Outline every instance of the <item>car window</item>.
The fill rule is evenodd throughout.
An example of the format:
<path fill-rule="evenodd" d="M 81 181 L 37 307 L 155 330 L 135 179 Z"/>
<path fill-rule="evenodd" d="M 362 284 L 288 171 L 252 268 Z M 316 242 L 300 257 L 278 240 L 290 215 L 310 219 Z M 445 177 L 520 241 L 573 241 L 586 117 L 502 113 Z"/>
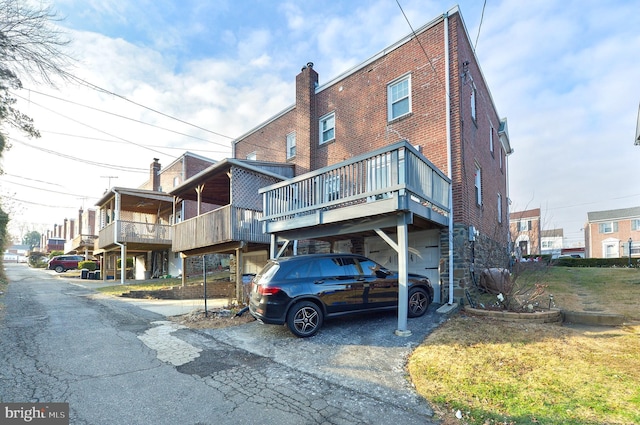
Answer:
<path fill-rule="evenodd" d="M 257 276 L 256 275 L 255 281 L 259 283 L 264 283 L 268 282 L 272 279 L 274 275 L 280 268 L 279 264 L 274 262 L 269 262 Z"/>
<path fill-rule="evenodd" d="M 383 278 L 387 277 L 389 273 L 386 269 L 375 262 L 371 260 L 367 259 L 368 260 L 359 260 L 359 269 L 360 273 L 366 276 L 375 276 L 379 278 Z"/>
<path fill-rule="evenodd" d="M 361 274 L 358 269 L 359 267 L 356 262 L 356 259 L 352 258 L 341 258 L 341 260 L 343 264 L 342 270 L 342 274 L 348 276 L 357 276 Z"/>
<path fill-rule="evenodd" d="M 331 277 L 339 278 L 357 275 L 357 270 L 353 261 L 349 262 L 343 262 L 344 259 L 340 258 L 321 258 L 315 261 L 320 270 L 322 277 L 330 278 Z"/>
<path fill-rule="evenodd" d="M 305 278 L 314 278 L 321 277 L 322 275 L 318 266 L 317 262 L 313 261 L 308 261 L 304 262 L 300 262 L 300 264 L 295 264 L 287 274 L 284 279 L 291 280 Z"/>

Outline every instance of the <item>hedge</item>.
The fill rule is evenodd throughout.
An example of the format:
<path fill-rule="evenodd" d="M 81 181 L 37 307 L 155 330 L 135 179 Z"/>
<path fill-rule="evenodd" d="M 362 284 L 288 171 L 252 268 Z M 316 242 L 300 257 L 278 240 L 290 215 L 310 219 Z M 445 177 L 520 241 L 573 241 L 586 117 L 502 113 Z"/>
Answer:
<path fill-rule="evenodd" d="M 615 258 L 568 258 L 560 258 L 553 260 L 552 264 L 557 266 L 570 267 L 629 267 L 629 257 Z M 631 265 L 633 267 L 639 267 L 640 259 L 632 258 Z"/>

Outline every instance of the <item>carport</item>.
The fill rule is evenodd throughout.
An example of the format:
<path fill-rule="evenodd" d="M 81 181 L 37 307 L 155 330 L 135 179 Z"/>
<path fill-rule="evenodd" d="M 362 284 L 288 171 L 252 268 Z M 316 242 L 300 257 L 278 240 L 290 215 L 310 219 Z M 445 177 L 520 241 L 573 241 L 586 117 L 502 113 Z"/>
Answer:
<path fill-rule="evenodd" d="M 398 326 L 396 334 L 404 336 L 412 334 L 407 328 L 407 304 L 408 300 L 407 279 L 409 259 L 409 232 L 432 229 L 446 229 L 449 221 L 450 207 L 449 192 L 450 180 L 418 151 L 405 140 L 328 167 L 271 185 L 260 190 L 263 197 L 264 231 L 271 235 L 270 258 L 278 257 L 297 240 L 313 239 L 335 241 L 355 236 L 362 237 L 378 235 L 398 254 L 399 285 Z"/>

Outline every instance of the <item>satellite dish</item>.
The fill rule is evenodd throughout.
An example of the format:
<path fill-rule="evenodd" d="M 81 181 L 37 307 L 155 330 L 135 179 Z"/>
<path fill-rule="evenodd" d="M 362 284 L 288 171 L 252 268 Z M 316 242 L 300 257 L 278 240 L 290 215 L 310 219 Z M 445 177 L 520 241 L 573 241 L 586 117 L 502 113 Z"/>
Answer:
<path fill-rule="evenodd" d="M 634 144 L 636 145 L 640 145 L 640 105 L 639 103 L 638 114 L 636 129 L 636 132 Z"/>

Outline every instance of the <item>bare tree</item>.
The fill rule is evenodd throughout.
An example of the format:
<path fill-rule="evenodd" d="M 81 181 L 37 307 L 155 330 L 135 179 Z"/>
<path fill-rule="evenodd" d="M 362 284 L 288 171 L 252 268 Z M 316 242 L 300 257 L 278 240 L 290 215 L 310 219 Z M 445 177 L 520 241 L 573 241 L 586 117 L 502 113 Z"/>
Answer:
<path fill-rule="evenodd" d="M 62 49 L 70 42 L 55 23 L 61 20 L 50 7 L 38 7 L 33 3 L 20 0 L 0 0 L 0 130 L 6 125 L 19 129 L 31 137 L 40 137 L 39 133 L 33 124 L 33 120 L 15 107 L 16 101 L 10 91 L 22 89 L 22 79 L 28 78 L 33 81 L 40 80 L 49 85 L 53 85 L 52 77 L 57 76 L 64 78 L 68 75 L 65 70 L 71 63 L 71 59 Z M 0 132 L 0 156 L 7 144 L 5 136 Z"/>

